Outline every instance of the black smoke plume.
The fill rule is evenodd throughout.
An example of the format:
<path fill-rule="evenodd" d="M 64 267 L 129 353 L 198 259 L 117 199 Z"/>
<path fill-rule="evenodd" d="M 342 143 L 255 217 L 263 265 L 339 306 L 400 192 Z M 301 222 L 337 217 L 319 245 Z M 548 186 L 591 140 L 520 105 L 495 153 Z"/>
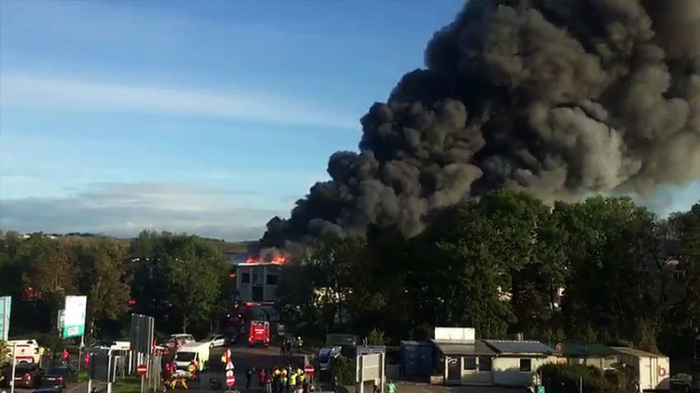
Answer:
<path fill-rule="evenodd" d="M 429 212 L 496 188 L 508 187 L 529 192 L 547 201 L 575 199 L 593 192 L 632 192 L 648 196 L 661 184 L 685 184 L 700 177 L 700 0 L 470 0 L 452 23 L 436 33 L 424 52 L 427 69 L 418 69 L 403 76 L 386 103 L 375 103 L 361 120 L 363 132 L 359 153 L 346 151 L 334 153 L 327 164 L 331 180 L 315 184 L 305 198 L 298 201 L 289 220 L 272 218 L 262 242 L 282 246 L 285 241 L 296 241 L 325 232 L 363 234 L 371 227 L 398 229 L 407 236 L 418 235 Z"/>

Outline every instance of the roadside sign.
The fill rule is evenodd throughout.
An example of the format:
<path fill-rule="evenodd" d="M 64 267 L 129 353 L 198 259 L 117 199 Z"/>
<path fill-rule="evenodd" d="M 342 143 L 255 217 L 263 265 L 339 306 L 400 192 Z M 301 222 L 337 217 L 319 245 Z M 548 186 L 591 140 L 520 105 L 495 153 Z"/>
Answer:
<path fill-rule="evenodd" d="M 315 369 L 313 365 L 311 364 L 309 364 L 305 366 L 304 371 L 307 376 L 313 376 Z"/>
<path fill-rule="evenodd" d="M 86 296 L 66 296 L 65 301 L 64 322 L 62 335 L 63 339 L 82 336 L 84 335 L 85 321 L 87 299 Z"/>
<path fill-rule="evenodd" d="M 0 298 L 0 341 L 8 341 L 10 323 L 11 303 L 11 296 L 4 296 Z"/>
<path fill-rule="evenodd" d="M 235 378 L 234 374 L 232 370 L 228 370 L 226 373 L 226 384 L 228 387 L 232 387 L 235 383 Z"/>
<path fill-rule="evenodd" d="M 137 368 L 137 373 L 141 376 L 143 376 L 147 374 L 147 365 L 145 364 L 139 364 Z"/>
<path fill-rule="evenodd" d="M 537 393 L 545 393 L 545 386 L 538 386 L 537 391 Z"/>
<path fill-rule="evenodd" d="M 226 366 L 226 370 L 229 371 L 234 370 L 234 366 L 232 362 L 230 361 L 229 361 Z"/>

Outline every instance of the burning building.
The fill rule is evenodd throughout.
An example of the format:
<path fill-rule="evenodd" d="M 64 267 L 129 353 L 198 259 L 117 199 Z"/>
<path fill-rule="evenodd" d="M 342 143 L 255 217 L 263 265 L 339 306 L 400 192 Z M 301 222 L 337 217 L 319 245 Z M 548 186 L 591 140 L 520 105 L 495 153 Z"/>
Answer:
<path fill-rule="evenodd" d="M 241 302 L 273 302 L 277 300 L 276 293 L 280 270 L 287 264 L 287 258 L 283 252 L 275 249 L 265 249 L 248 257 L 242 262 L 234 263 L 232 276 L 236 281 L 237 296 L 235 300 Z"/>

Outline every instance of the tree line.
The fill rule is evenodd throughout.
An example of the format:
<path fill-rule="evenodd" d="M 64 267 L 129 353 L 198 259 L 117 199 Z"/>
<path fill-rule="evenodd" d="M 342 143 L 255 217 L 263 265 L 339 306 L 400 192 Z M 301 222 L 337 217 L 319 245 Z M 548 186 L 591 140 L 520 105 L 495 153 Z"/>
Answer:
<path fill-rule="evenodd" d="M 661 219 L 628 198 L 594 197 L 579 203 L 557 203 L 552 207 L 524 194 L 502 190 L 445 209 L 429 218 L 425 231 L 409 240 L 390 230 L 374 229 L 363 238 L 330 236 L 318 240 L 309 255 L 285 270 L 278 287 L 281 311 L 289 326 L 318 336 L 343 330 L 393 341 L 410 338 L 431 338 L 433 326 L 474 327 L 480 337 L 501 338 L 521 333 L 527 337 L 557 342 L 568 339 L 625 344 L 652 351 L 661 350 L 670 355 L 689 356 L 700 320 L 700 203 L 688 211 Z"/>
<path fill-rule="evenodd" d="M 226 307 L 231 284 L 225 259 L 219 246 L 211 240 L 184 234 L 160 233 L 145 231 L 130 241 L 104 237 L 57 237 L 36 233 L 26 238 L 15 232 L 0 233 L 0 295 L 12 295 L 11 336 L 51 332 L 51 336 L 57 336 L 57 319 L 66 295 L 87 295 L 87 306 L 86 331 L 90 338 L 128 337 L 129 319 L 132 312 L 155 316 L 160 332 L 208 331 L 211 321 L 221 314 Z"/>

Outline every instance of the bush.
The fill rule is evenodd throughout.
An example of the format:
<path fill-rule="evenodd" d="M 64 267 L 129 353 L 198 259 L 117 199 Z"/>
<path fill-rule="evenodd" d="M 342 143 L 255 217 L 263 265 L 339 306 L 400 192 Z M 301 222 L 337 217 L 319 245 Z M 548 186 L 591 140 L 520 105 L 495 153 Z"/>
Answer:
<path fill-rule="evenodd" d="M 373 329 L 368 335 L 367 340 L 369 345 L 384 345 L 385 343 L 385 335 L 383 331 L 375 329 Z"/>
<path fill-rule="evenodd" d="M 354 385 L 356 377 L 356 362 L 354 358 L 352 358 L 341 356 L 339 356 L 332 359 L 331 364 L 332 377 L 337 378 L 339 384 L 344 385 Z"/>
<path fill-rule="evenodd" d="M 583 385 L 583 391 L 587 393 L 623 393 L 628 392 L 626 380 L 625 376 L 617 376 L 618 372 L 612 372 L 607 375 L 601 370 L 593 366 L 589 366 L 580 364 L 547 364 L 540 367 L 539 371 L 542 378 L 542 383 L 545 387 L 548 393 L 563 393 L 578 392 L 581 381 Z"/>

